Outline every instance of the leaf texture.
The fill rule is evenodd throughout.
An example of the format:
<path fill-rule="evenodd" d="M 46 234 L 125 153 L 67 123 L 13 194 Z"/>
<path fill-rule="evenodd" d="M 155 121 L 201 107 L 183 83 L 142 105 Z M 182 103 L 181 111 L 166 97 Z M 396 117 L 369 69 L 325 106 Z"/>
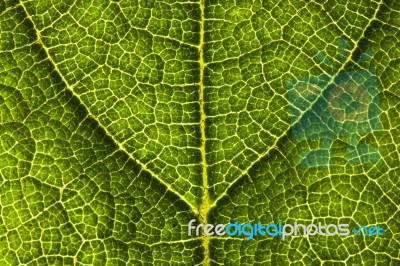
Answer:
<path fill-rule="evenodd" d="M 0 4 L 0 169 L 0 265 L 400 265 L 400 197 L 400 137 L 400 5 L 396 0 L 368 1 L 330 1 L 193 0 L 47 1 L 3 0 Z M 298 141 L 293 138 L 293 129 L 298 121 L 292 121 L 286 85 L 289 79 L 336 74 L 366 69 L 375 70 L 380 103 L 382 129 L 357 135 L 360 143 L 378 147 L 381 157 L 378 163 L 350 163 L 345 156 L 349 140 L 342 136 L 332 140 L 332 168 L 299 168 L 298 159 L 303 151 L 319 148 L 319 139 Z M 283 241 L 278 238 L 258 238 L 248 242 L 242 237 L 187 236 L 187 223 L 194 218 L 203 223 L 254 223 L 264 221 L 347 223 L 353 226 L 381 224 L 385 227 L 385 237 L 293 237 Z M 369 48 L 372 52 L 371 58 L 356 63 Z M 321 62 L 316 56 L 319 52 L 325 54 L 328 61 Z M 343 52 L 338 42 L 344 39 L 349 41 Z"/>

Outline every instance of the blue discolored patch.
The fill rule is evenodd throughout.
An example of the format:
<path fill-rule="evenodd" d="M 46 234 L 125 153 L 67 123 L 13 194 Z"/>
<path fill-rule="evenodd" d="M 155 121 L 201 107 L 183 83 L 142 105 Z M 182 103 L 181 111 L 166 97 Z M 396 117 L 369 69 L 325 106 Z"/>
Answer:
<path fill-rule="evenodd" d="M 320 149 L 303 151 L 299 159 L 299 166 L 303 168 L 328 167 L 332 166 L 332 139 L 341 136 L 345 137 L 348 145 L 346 159 L 351 163 L 377 163 L 381 158 L 379 151 L 376 147 L 358 143 L 360 136 L 382 128 L 379 105 L 379 95 L 377 84 L 376 74 L 374 70 L 359 70 L 348 72 L 342 72 L 335 75 L 323 75 L 289 80 L 286 84 L 289 102 L 292 127 L 292 136 L 295 141 L 308 140 L 320 140 Z M 359 61 L 365 59 L 365 53 Z"/>

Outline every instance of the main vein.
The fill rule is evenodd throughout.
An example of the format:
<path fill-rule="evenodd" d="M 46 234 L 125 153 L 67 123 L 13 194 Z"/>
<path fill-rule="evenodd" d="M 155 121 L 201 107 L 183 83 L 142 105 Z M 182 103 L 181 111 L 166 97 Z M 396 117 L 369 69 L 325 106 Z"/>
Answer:
<path fill-rule="evenodd" d="M 200 115 L 201 142 L 201 149 L 202 171 L 202 199 L 199 213 L 200 217 L 200 222 L 203 224 L 207 224 L 207 218 L 211 205 L 209 195 L 209 188 L 207 171 L 206 150 L 206 123 L 205 104 L 204 93 L 205 95 L 204 76 L 205 63 L 204 60 L 204 35 L 205 31 L 204 29 L 205 23 L 204 0 L 200 0 L 199 4 L 201 13 L 200 30 L 199 55 L 200 72 L 199 91 Z M 204 265 L 210 265 L 209 248 L 209 236 L 203 234 L 202 239 L 202 243 L 204 250 Z"/>

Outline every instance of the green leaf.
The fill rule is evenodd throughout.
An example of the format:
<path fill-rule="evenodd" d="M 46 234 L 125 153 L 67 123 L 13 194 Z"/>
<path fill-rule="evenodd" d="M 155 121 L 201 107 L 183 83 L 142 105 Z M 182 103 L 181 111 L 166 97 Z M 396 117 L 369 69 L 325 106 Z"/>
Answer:
<path fill-rule="evenodd" d="M 89 1 L 5 0 L 0 3 L 0 212 L 0 265 L 218 265 L 399 265 L 400 196 L 400 126 L 400 6 L 395 0 L 379 1 L 315 1 L 207 0 L 195 1 L 95 0 Z M 312 102 L 293 122 L 290 111 L 295 104 L 288 99 L 287 82 L 294 79 L 335 75 L 370 69 L 376 71 L 381 129 L 354 135 L 359 144 L 377 147 L 380 155 L 378 163 L 365 163 L 346 157 L 348 145 L 353 142 L 342 135 L 332 140 L 332 163 L 329 168 L 299 167 L 298 162 L 304 151 L 317 149 L 324 145 L 319 139 L 295 139 L 295 128 L 313 106 Z M 250 223 L 265 222 L 348 223 L 352 226 L 381 224 L 385 227 L 385 235 L 380 238 L 327 236 L 279 238 L 256 238 L 248 242 L 242 237 L 188 236 L 187 223 L 195 218 L 199 223 L 226 224 L 231 222 Z M 357 109 L 349 97 L 342 105 L 349 109 Z M 346 50 L 339 44 L 341 40 L 349 40 Z M 373 52 L 371 58 L 366 57 L 368 48 Z M 323 92 L 313 102 L 323 98 Z"/>

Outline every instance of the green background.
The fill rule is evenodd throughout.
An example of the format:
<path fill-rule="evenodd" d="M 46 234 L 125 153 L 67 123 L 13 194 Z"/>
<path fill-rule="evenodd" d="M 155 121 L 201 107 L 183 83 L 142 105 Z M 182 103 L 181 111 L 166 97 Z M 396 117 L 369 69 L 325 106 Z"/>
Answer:
<path fill-rule="evenodd" d="M 94 0 L 26 1 L 0 0 L 0 265 L 7 265 L 299 265 L 400 265 L 400 167 L 400 3 L 396 0 L 368 1 L 318 0 L 312 1 L 204 0 L 122 0 L 118 1 Z M 376 164 L 350 164 L 345 160 L 346 138 L 335 139 L 333 165 L 326 169 L 301 169 L 295 166 L 302 151 L 319 147 L 319 140 L 294 142 L 291 136 L 291 124 L 285 84 L 288 79 L 349 71 L 352 65 L 369 47 L 374 57 L 358 65 L 357 69 L 376 69 L 383 129 L 360 136 L 360 143 L 377 146 L 383 158 Z M 379 224 L 385 228 L 383 237 L 290 237 L 285 242 L 277 238 L 257 238 L 248 242 L 242 237 L 191 237 L 187 235 L 187 223 L 194 218 L 203 223 L 258 222 L 348 223 L 352 226 Z M 337 43 L 342 37 L 349 41 L 346 60 L 342 63 Z M 323 52 L 338 68 L 334 69 L 316 60 L 317 51 Z"/>

